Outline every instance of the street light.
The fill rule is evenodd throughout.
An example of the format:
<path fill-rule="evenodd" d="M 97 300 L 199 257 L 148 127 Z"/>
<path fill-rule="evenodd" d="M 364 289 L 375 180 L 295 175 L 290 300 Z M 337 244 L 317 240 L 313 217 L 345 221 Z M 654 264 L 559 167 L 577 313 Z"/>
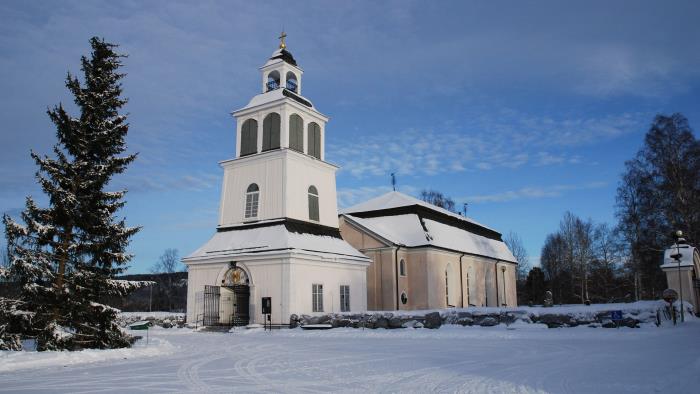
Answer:
<path fill-rule="evenodd" d="M 677 254 L 670 256 L 672 258 L 676 260 L 678 264 L 678 270 L 679 292 L 679 296 L 681 312 L 681 322 L 684 322 L 684 315 L 683 294 L 683 290 L 681 276 L 681 258 L 682 256 L 680 252 L 680 244 L 685 243 L 685 239 L 683 237 L 683 233 L 681 230 L 677 230 L 674 234 L 676 241 Z"/>

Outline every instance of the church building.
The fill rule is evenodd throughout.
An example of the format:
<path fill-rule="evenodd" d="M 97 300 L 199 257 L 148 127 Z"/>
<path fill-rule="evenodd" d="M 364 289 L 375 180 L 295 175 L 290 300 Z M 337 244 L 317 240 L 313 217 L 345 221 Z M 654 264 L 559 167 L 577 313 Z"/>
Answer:
<path fill-rule="evenodd" d="M 286 47 L 283 33 L 279 48 L 261 68 L 261 93 L 251 99 L 247 106 L 233 112 L 236 123 L 236 157 L 220 163 L 224 171 L 218 225 L 212 239 L 183 260 L 188 269 L 187 321 L 210 325 L 246 325 L 250 323 L 263 323 L 263 298 L 269 298 L 271 309 L 270 319 L 272 324 L 287 324 L 291 314 L 303 314 L 366 310 L 366 269 L 371 260 L 340 238 L 335 175 L 337 167 L 325 161 L 325 143 L 327 116 L 318 111 L 309 99 L 302 96 L 302 70 Z"/>
<path fill-rule="evenodd" d="M 405 310 L 479 306 L 517 306 L 516 280 L 517 262 L 498 232 L 468 218 L 398 192 L 394 191 L 342 211 L 340 228 L 344 239 L 373 260 L 367 271 L 367 305 L 370 310 Z"/>
<path fill-rule="evenodd" d="M 246 106 L 231 113 L 236 121 L 236 158 L 220 162 L 224 171 L 217 229 L 211 239 L 182 261 L 188 266 L 187 321 L 210 325 L 245 325 L 256 323 L 288 324 L 291 315 L 476 306 L 516 306 L 515 259 L 496 231 L 464 217 L 398 192 L 392 192 L 345 210 L 339 216 L 336 192 L 336 166 L 325 160 L 326 125 L 329 120 L 302 93 L 302 70 L 286 47 L 283 32 L 279 48 L 261 68 L 261 93 L 253 97 Z"/>

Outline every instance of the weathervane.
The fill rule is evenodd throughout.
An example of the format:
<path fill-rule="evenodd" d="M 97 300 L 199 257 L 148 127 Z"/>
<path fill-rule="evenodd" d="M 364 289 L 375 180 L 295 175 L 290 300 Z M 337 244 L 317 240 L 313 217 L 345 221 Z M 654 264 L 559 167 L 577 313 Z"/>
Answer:
<path fill-rule="evenodd" d="M 285 38 L 286 40 L 287 35 L 283 30 L 281 34 L 278 38 L 280 39 L 279 49 L 285 49 L 286 47 Z"/>

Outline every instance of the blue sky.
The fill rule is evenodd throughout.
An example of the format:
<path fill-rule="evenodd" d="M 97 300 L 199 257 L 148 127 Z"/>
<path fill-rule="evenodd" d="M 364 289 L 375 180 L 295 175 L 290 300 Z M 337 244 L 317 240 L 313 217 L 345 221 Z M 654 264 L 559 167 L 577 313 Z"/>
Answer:
<path fill-rule="evenodd" d="M 60 102 L 73 103 L 63 84 L 66 72 L 79 73 L 79 56 L 89 53 L 88 39 L 95 34 L 120 45 L 127 54 L 124 88 L 131 127 L 128 142 L 130 151 L 139 152 L 139 158 L 113 185 L 129 189 L 124 215 L 130 225 L 144 226 L 130 246 L 135 256 L 130 272 L 146 272 L 165 248 L 177 248 L 183 256 L 193 251 L 215 231 L 222 171 L 216 163 L 235 155 L 235 123 L 229 112 L 245 105 L 259 90 L 259 68 L 275 49 L 281 28 L 288 32 L 288 47 L 304 70 L 304 93 L 320 111 L 332 117 L 327 129 L 327 159 L 341 166 L 337 176 L 339 206 L 347 206 L 389 191 L 389 173 L 397 172 L 399 190 L 414 195 L 424 188 L 442 190 L 460 203 L 469 202 L 469 216 L 504 233 L 514 231 L 522 237 L 530 255 L 537 261 L 546 234 L 555 230 L 563 213 L 568 210 L 583 217 L 614 223 L 615 190 L 625 162 L 641 147 L 644 134 L 655 113 L 683 112 L 696 127 L 700 122 L 700 26 L 700 2 L 520 2 L 371 2 L 158 2 L 122 1 L 34 2 L 7 1 L 0 3 L 0 211 L 17 215 L 29 193 L 44 202 L 32 176 L 35 169 L 28 152 L 49 153 L 56 136 L 44 110 Z"/>

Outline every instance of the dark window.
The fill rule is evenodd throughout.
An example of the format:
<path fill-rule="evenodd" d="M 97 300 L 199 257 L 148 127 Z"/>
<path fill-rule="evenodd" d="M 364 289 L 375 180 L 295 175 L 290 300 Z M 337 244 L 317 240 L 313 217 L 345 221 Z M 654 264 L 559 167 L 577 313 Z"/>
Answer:
<path fill-rule="evenodd" d="M 308 154 L 315 157 L 319 159 L 321 158 L 321 134 L 320 127 L 317 123 L 313 122 L 308 125 L 308 144 L 307 148 L 308 150 Z"/>
<path fill-rule="evenodd" d="M 310 186 L 308 190 L 308 196 L 309 218 L 310 220 L 319 221 L 319 199 L 318 192 L 315 186 Z"/>
<path fill-rule="evenodd" d="M 246 191 L 245 218 L 254 218 L 258 216 L 259 200 L 259 188 L 257 184 L 253 183 L 254 184 L 249 185 Z"/>
<path fill-rule="evenodd" d="M 402 293 L 400 298 L 403 305 L 407 304 L 408 298 L 406 292 L 402 292 Z"/>
<path fill-rule="evenodd" d="M 280 123 L 281 119 L 279 114 L 275 113 L 270 113 L 264 118 L 263 127 L 263 142 L 262 151 L 280 148 Z"/>
<path fill-rule="evenodd" d="M 297 79 L 295 74 L 290 71 L 286 75 L 286 88 L 296 93 L 297 93 L 298 83 Z"/>
<path fill-rule="evenodd" d="M 340 288 L 340 308 L 341 312 L 349 312 L 350 310 L 350 296 L 349 285 L 341 285 Z"/>
<path fill-rule="evenodd" d="M 248 119 L 243 123 L 241 133 L 241 150 L 240 154 L 241 156 L 253 154 L 257 153 L 257 121 L 253 119 Z"/>
<path fill-rule="evenodd" d="M 267 91 L 278 89 L 280 84 L 280 76 L 279 72 L 275 70 L 268 74 L 267 83 L 266 82 Z"/>
<path fill-rule="evenodd" d="M 303 119 L 299 115 L 295 114 L 290 116 L 289 123 L 289 148 L 303 153 Z"/>
<path fill-rule="evenodd" d="M 312 312 L 323 312 L 323 284 L 312 284 Z"/>
<path fill-rule="evenodd" d="M 402 258 L 400 261 L 400 265 L 399 269 L 400 273 L 400 276 L 406 276 L 406 264 L 404 260 Z"/>

